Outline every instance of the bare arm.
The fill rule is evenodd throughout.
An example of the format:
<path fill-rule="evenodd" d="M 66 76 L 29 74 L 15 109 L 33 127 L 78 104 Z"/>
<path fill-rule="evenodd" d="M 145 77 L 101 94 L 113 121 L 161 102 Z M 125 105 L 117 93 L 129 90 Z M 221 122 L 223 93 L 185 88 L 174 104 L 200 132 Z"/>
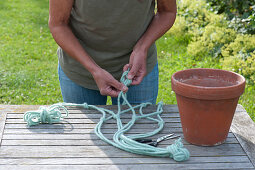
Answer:
<path fill-rule="evenodd" d="M 91 58 L 85 51 L 77 39 L 72 32 L 68 25 L 69 21 L 70 14 L 74 1 L 75 0 L 50 0 L 49 15 L 49 27 L 53 37 L 59 46 L 66 52 L 71 56 L 81 63 L 86 69 L 92 73 L 93 73 L 100 69 L 99 67 Z"/>
<path fill-rule="evenodd" d="M 138 48 L 139 49 L 145 50 L 147 51 L 152 44 L 153 43 L 170 29 L 174 23 L 176 16 L 177 9 L 176 6 L 176 0 L 157 0 L 157 12 L 150 25 L 145 33 L 141 38 L 136 45 L 134 49 Z"/>
<path fill-rule="evenodd" d="M 126 91 L 127 89 L 125 86 L 116 80 L 107 72 L 98 66 L 94 61 L 84 49 L 79 42 L 68 25 L 70 15 L 74 1 L 75 0 L 50 0 L 49 17 L 49 27 L 53 37 L 57 43 L 62 49 L 79 62 L 92 74 L 102 95 L 108 95 L 114 97 L 116 97 L 121 90 Z"/>
<path fill-rule="evenodd" d="M 134 46 L 132 54 L 131 53 L 129 64 L 128 64 L 124 66 L 124 70 L 131 68 L 128 78 L 133 79 L 133 83 L 131 84 L 135 85 L 141 83 L 141 82 L 143 78 L 146 74 L 146 64 L 147 52 L 151 45 L 171 28 L 175 20 L 176 16 L 177 9 L 176 6 L 176 0 L 157 0 L 157 5 L 158 9 L 156 14 L 153 19 L 148 28 L 141 38 L 139 40 L 135 46 Z"/>

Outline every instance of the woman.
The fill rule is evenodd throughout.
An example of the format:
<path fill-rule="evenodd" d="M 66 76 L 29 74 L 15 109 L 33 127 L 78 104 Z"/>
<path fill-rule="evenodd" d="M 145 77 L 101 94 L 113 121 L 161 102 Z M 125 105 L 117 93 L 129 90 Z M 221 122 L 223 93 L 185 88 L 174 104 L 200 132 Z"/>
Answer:
<path fill-rule="evenodd" d="M 102 105 L 106 104 L 107 96 L 111 96 L 113 104 L 116 104 L 116 98 L 121 90 L 127 93 L 127 98 L 131 104 L 138 104 L 144 102 L 153 102 L 155 105 L 158 91 L 158 76 L 157 57 L 155 41 L 171 28 L 174 22 L 176 15 L 176 0 L 157 0 L 157 10 L 156 14 L 154 13 L 155 7 L 155 0 L 50 0 L 49 19 L 49 27 L 53 37 L 59 46 L 58 52 L 59 62 L 59 77 L 61 90 L 64 102 L 79 103 L 84 103 Z M 119 81 L 123 71 L 130 69 L 128 76 L 132 83 L 129 89 Z"/>

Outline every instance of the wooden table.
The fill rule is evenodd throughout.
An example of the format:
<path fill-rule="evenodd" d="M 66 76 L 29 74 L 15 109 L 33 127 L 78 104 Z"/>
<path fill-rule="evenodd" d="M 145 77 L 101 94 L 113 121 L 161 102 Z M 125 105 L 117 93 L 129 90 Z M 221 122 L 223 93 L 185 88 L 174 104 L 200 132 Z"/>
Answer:
<path fill-rule="evenodd" d="M 60 123 L 50 125 L 44 124 L 28 128 L 23 119 L 23 115 L 25 111 L 37 109 L 40 106 L 34 106 L 0 105 L 0 169 L 55 169 L 122 169 L 212 169 L 255 169 L 255 127 L 254 123 L 249 117 L 241 105 L 238 105 L 228 138 L 224 144 L 213 147 L 201 147 L 189 144 L 183 140 L 185 147 L 190 151 L 191 155 L 190 160 L 183 162 L 176 162 L 169 158 L 158 158 L 132 154 L 118 149 L 103 142 L 95 135 L 93 129 L 101 116 L 101 114 L 94 110 L 87 110 L 80 108 L 69 108 L 70 116 Z M 164 129 L 156 136 L 161 136 L 170 133 L 180 134 L 182 137 L 182 131 L 177 105 L 165 105 L 162 117 L 166 123 Z M 157 124 L 152 124 L 147 120 L 140 120 L 129 133 L 149 132 L 153 127 L 157 127 Z M 110 137 L 116 131 L 115 121 L 110 121 L 104 128 L 103 132 Z M 161 143 L 158 147 L 164 147 L 174 142 L 169 140 Z M 151 111 L 155 110 L 156 106 L 150 106 L 146 111 Z M 111 109 L 116 110 L 116 106 L 102 106 Z M 126 114 L 123 121 L 127 121 L 130 114 Z"/>

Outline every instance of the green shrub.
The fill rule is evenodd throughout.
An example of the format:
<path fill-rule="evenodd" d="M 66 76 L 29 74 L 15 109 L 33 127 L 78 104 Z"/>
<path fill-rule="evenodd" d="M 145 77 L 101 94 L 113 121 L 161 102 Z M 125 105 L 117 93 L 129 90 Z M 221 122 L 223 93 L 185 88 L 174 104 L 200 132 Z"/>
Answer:
<path fill-rule="evenodd" d="M 245 34 L 247 35 L 237 34 L 236 39 L 232 42 L 231 43 L 224 47 L 222 51 L 223 57 L 235 56 L 239 54 L 240 52 L 247 53 L 253 52 L 255 49 L 255 35 L 253 35 Z"/>
<path fill-rule="evenodd" d="M 254 51 L 255 49 L 255 35 L 246 34 L 242 34 L 238 33 L 235 29 L 229 27 L 229 23 L 226 19 L 229 17 L 223 13 L 219 15 L 209 10 L 208 11 L 209 7 L 205 0 L 179 0 L 178 3 L 178 13 L 176 21 L 173 28 L 168 32 L 181 39 L 188 41 L 188 46 L 187 50 L 188 54 L 192 56 L 197 60 L 202 60 L 206 56 L 221 58 L 223 69 L 230 70 L 244 75 L 249 83 L 255 83 L 255 63 Z"/>
<path fill-rule="evenodd" d="M 253 34 L 255 33 L 255 1 L 251 1 L 247 0 L 243 1 L 239 0 L 208 0 L 206 1 L 210 4 L 209 8 L 211 11 L 215 11 L 218 14 L 226 13 L 227 19 L 230 21 L 228 27 L 234 29 L 240 33 Z"/>
<path fill-rule="evenodd" d="M 255 35 L 250 35 L 248 34 L 244 35 L 238 34 L 235 40 L 229 44 L 225 46 L 222 50 L 222 54 L 224 58 L 222 60 L 224 69 L 231 70 L 235 72 L 239 73 L 246 77 L 248 82 L 254 84 L 255 84 Z"/>
<path fill-rule="evenodd" d="M 186 26 L 190 29 L 194 28 L 195 27 L 203 27 L 208 24 L 206 17 L 207 11 L 206 6 L 207 6 L 205 1 L 201 0 L 181 0 L 179 1 L 178 2 L 178 15 L 184 17 L 186 21 Z"/>
<path fill-rule="evenodd" d="M 210 56 L 217 57 L 221 56 L 221 50 L 224 45 L 229 43 L 233 41 L 235 38 L 236 33 L 234 30 L 209 24 L 205 27 L 203 32 L 202 35 L 196 34 L 195 36 L 194 34 L 193 40 L 188 46 L 188 53 L 194 56 L 198 57 L 202 57 L 206 54 L 209 54 Z"/>
<path fill-rule="evenodd" d="M 189 44 L 188 49 L 189 54 L 193 56 L 198 59 L 201 59 L 202 56 L 209 55 L 216 57 L 221 55 L 221 47 L 226 43 L 233 41 L 236 33 L 231 29 L 226 29 L 228 24 L 225 19 L 225 15 L 218 15 L 212 12 L 207 9 L 207 5 L 205 0 L 198 0 L 194 1 L 190 0 L 179 0 L 178 3 L 178 13 L 176 21 L 173 27 L 170 32 L 170 34 L 173 34 L 179 38 L 181 37 L 185 37 L 185 39 L 192 40 Z"/>
<path fill-rule="evenodd" d="M 206 5 L 205 1 L 198 0 L 194 1 L 190 0 L 179 0 L 177 3 L 178 10 L 177 17 L 175 23 L 169 32 L 171 34 L 178 37 L 178 38 L 184 36 L 182 35 L 187 35 L 190 31 L 191 30 L 196 29 L 202 27 L 207 24 L 206 23 L 205 20 L 206 8 L 201 8 L 201 6 L 205 6 Z"/>

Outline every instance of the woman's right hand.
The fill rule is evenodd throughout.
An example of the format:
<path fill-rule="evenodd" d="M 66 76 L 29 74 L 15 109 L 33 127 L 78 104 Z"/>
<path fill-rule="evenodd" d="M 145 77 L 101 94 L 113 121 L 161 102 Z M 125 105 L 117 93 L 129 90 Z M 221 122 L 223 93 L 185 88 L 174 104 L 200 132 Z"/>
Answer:
<path fill-rule="evenodd" d="M 105 95 L 113 97 L 117 97 L 121 90 L 122 91 L 125 93 L 127 92 L 128 88 L 123 84 L 115 79 L 110 73 L 103 69 L 99 69 L 99 70 L 95 72 L 92 74 L 95 81 L 100 91 L 101 96 L 102 95 Z"/>
<path fill-rule="evenodd" d="M 49 20 L 49 24 L 50 30 L 55 40 L 61 48 L 76 60 L 82 64 L 93 76 L 100 91 L 101 95 L 108 95 L 113 97 L 117 97 L 120 91 L 126 92 L 129 89 L 125 85 L 114 79 L 112 75 L 98 66 L 94 61 L 84 49 L 76 37 L 73 33 L 69 26 L 69 20 L 71 11 L 73 6 L 74 0 L 50 0 Z"/>

